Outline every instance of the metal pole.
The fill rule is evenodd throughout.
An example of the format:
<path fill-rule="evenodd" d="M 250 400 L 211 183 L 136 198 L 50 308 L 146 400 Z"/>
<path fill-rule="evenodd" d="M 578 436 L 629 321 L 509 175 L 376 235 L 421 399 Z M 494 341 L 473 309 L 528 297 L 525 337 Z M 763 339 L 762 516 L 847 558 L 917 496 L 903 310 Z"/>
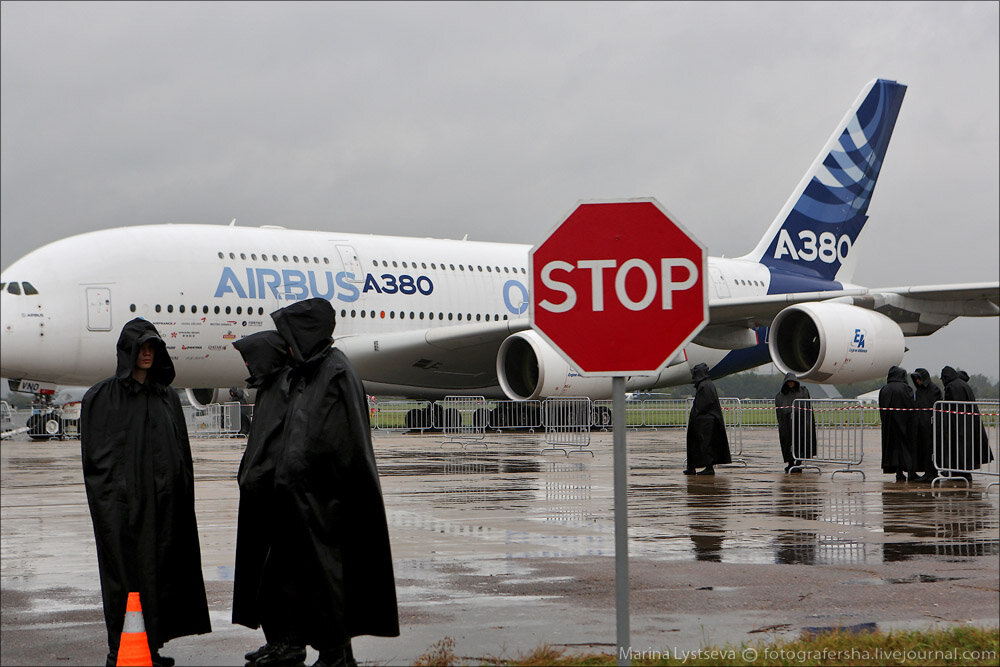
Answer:
<path fill-rule="evenodd" d="M 630 655 L 628 548 L 627 499 L 628 473 L 626 451 L 626 435 L 627 429 L 625 403 L 625 378 L 615 376 L 613 380 L 613 467 L 614 493 L 616 621 L 617 651 L 617 665 L 622 666 L 631 666 Z"/>

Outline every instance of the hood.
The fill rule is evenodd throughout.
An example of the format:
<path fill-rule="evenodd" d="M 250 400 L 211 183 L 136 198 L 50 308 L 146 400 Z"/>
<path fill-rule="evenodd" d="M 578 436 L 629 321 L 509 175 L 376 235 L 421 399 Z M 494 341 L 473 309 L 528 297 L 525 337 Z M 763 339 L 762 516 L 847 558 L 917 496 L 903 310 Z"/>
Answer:
<path fill-rule="evenodd" d="M 703 363 L 699 363 L 691 369 L 692 381 L 696 385 L 704 380 L 709 378 L 709 368 L 707 364 Z"/>
<path fill-rule="evenodd" d="M 155 348 L 155 354 L 153 364 L 147 374 L 147 379 L 162 385 L 169 385 L 175 377 L 175 370 L 164 343 L 154 325 L 148 321 L 141 318 L 135 318 L 124 325 L 117 344 L 117 366 L 115 376 L 121 380 L 131 377 L 140 347 L 147 341 L 152 341 Z"/>
<path fill-rule="evenodd" d="M 797 391 L 801 385 L 800 381 L 797 377 L 794 372 L 787 372 L 782 382 L 781 389 L 781 393 L 788 393 L 792 391 Z M 787 385 L 788 382 L 795 382 L 795 387 L 790 389 Z"/>
<path fill-rule="evenodd" d="M 915 386 L 919 386 L 926 387 L 930 385 L 931 381 L 929 372 L 923 368 L 917 368 L 910 376 Z M 917 384 L 919 379 L 919 385 Z"/>
<path fill-rule="evenodd" d="M 907 375 L 905 369 L 896 366 L 892 366 L 887 373 L 887 382 L 906 382 Z"/>
<path fill-rule="evenodd" d="M 274 329 L 255 333 L 233 343 L 233 347 L 240 353 L 250 372 L 250 377 L 246 379 L 248 386 L 255 387 L 263 383 L 268 377 L 290 365 L 291 358 L 288 352 L 288 345 L 280 333 Z"/>
<path fill-rule="evenodd" d="M 285 307 L 270 314 L 278 331 L 291 349 L 292 358 L 295 363 L 304 363 L 329 349 L 332 343 L 332 334 L 335 327 L 335 312 L 332 306 L 327 300 L 320 298 L 311 298 Z"/>
<path fill-rule="evenodd" d="M 968 373 L 961 369 L 957 369 L 956 372 L 958 377 L 963 381 L 969 383 L 970 377 Z"/>
<path fill-rule="evenodd" d="M 950 366 L 944 366 L 940 374 L 942 382 L 946 385 L 950 383 L 959 378 L 958 372 L 954 368 Z"/>

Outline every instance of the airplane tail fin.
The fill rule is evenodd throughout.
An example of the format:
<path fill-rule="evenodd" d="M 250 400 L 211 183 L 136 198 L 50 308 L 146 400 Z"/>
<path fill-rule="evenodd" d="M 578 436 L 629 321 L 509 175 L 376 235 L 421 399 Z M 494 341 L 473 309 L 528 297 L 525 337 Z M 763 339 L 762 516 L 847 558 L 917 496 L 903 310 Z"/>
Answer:
<path fill-rule="evenodd" d="M 868 218 L 867 210 L 907 86 L 890 80 L 878 79 L 866 85 L 754 250 L 743 258 L 758 261 L 771 269 L 772 274 L 795 274 L 798 279 L 849 282 L 856 264 L 850 258 L 852 248 Z"/>

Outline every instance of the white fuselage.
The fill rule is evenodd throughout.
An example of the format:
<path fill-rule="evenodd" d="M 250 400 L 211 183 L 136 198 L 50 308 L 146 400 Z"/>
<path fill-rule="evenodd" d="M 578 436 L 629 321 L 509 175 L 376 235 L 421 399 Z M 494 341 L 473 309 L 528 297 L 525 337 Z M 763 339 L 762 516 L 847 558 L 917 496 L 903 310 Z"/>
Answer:
<path fill-rule="evenodd" d="M 85 386 L 113 374 L 116 361 L 115 345 L 122 326 L 136 316 L 152 321 L 168 345 L 177 372 L 176 387 L 221 387 L 241 385 L 248 372 L 231 342 L 273 326 L 269 313 L 293 301 L 316 296 L 330 300 L 337 312 L 336 340 L 348 343 L 352 338 L 454 326 L 527 321 L 529 245 L 363 235 L 234 226 L 158 225 L 104 230 L 66 238 L 40 248 L 11 265 L 2 275 L 2 376 Z M 769 271 L 757 262 L 710 258 L 710 299 L 767 294 Z M 482 372 L 466 383 L 459 374 L 452 385 L 423 392 L 404 368 L 359 368 L 370 392 L 416 395 L 479 389 L 497 395 L 496 377 L 484 385 Z M 718 362 L 727 352 L 689 345 L 673 372 L 665 371 L 656 381 L 658 385 L 689 381 L 688 366 L 696 361 Z M 622 331 L 623 345 L 628 343 L 628 331 Z"/>

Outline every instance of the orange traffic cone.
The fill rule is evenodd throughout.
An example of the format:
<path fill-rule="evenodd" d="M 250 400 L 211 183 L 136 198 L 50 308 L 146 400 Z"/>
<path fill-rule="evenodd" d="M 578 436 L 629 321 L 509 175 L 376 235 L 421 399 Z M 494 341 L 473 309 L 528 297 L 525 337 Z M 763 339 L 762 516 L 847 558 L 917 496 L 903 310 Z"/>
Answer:
<path fill-rule="evenodd" d="M 148 643 L 140 601 L 140 596 L 138 592 L 129 592 L 123 629 L 117 656 L 117 667 L 152 667 L 152 659 Z"/>

